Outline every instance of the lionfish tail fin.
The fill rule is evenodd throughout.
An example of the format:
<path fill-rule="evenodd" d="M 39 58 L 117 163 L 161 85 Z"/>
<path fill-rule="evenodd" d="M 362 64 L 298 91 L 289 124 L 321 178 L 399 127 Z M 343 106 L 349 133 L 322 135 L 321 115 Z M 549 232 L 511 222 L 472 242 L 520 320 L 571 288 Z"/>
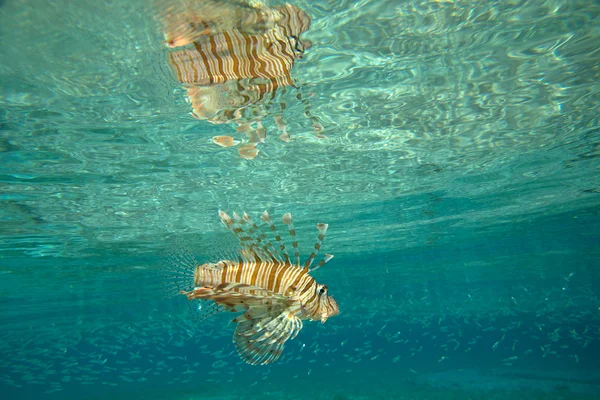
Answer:
<path fill-rule="evenodd" d="M 160 272 L 162 276 L 163 286 L 166 296 L 170 297 L 179 294 L 183 291 L 189 290 L 193 287 L 195 268 L 199 265 L 196 259 L 183 243 L 179 242 L 172 247 L 163 258 L 163 267 Z"/>
<path fill-rule="evenodd" d="M 329 224 L 319 223 L 316 226 L 318 230 L 317 242 L 315 243 L 313 252 L 311 253 L 309 257 L 304 264 L 305 268 L 310 268 L 317 254 L 318 254 L 327 231 L 328 225 Z M 312 270 L 319 268 L 317 267 L 313 268 Z"/>

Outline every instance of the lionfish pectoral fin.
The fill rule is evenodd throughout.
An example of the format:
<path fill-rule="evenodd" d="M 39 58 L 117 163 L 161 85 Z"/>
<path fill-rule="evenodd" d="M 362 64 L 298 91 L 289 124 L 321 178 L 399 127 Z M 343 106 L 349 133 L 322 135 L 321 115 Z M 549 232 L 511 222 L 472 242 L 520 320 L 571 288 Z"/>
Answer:
<path fill-rule="evenodd" d="M 236 297 L 241 297 L 250 300 L 263 301 L 267 302 L 274 301 L 287 301 L 288 298 L 267 289 L 247 284 L 239 283 L 223 283 L 214 288 L 214 291 L 225 296 L 230 295 Z"/>
<path fill-rule="evenodd" d="M 277 295 L 279 296 L 266 297 L 245 303 L 247 305 L 245 313 L 233 319 L 232 322 L 239 323 L 243 321 L 273 319 L 273 317 L 278 315 L 283 312 L 283 310 L 287 309 L 294 303 L 289 298 Z M 263 324 L 259 324 L 261 327 Z"/>
<path fill-rule="evenodd" d="M 260 288 L 248 285 L 240 284 L 234 284 L 226 283 L 216 286 L 218 287 L 197 287 L 189 291 L 181 291 L 181 294 L 185 294 L 189 300 L 206 300 L 223 301 L 236 298 L 243 300 L 260 300 L 271 295 L 270 291 Z"/>
<path fill-rule="evenodd" d="M 238 324 L 234 334 L 234 342 L 239 355 L 248 363 L 254 365 L 261 365 L 268 364 L 275 361 L 280 357 L 286 341 L 295 337 L 302 327 L 302 321 L 295 315 L 286 308 L 275 313 L 273 309 L 269 312 L 265 307 L 254 309 L 251 307 L 245 314 L 235 319 Z"/>

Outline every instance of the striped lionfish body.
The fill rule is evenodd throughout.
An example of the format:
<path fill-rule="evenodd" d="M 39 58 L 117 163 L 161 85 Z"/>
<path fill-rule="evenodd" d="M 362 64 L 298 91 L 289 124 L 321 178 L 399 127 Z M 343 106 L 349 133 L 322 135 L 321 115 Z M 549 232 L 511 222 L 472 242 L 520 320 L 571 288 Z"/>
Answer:
<path fill-rule="evenodd" d="M 302 320 L 319 320 L 324 323 L 328 318 L 339 313 L 337 302 L 329 296 L 327 286 L 317 283 L 310 273 L 329 261 L 334 256 L 326 254 L 323 259 L 311 268 L 327 229 L 327 224 L 318 224 L 318 238 L 313 251 L 305 262 L 301 264 L 291 213 L 285 214 L 283 219 L 293 240 L 294 255 L 290 257 L 267 211 L 260 216 L 277 238 L 277 249 L 245 212 L 241 217 L 234 212 L 233 218 L 219 210 L 220 218 L 227 228 L 233 232 L 242 247 L 236 260 L 221 260 L 215 263 L 199 264 L 188 256 L 174 258 L 175 263 L 194 268 L 193 287 L 180 293 L 185 294 L 189 300 L 211 300 L 220 310 L 245 312 L 232 320 L 237 324 L 234 336 L 234 343 L 239 354 L 249 365 L 268 364 L 278 359 L 287 340 L 295 337 L 302 327 Z"/>
<path fill-rule="evenodd" d="M 238 132 L 245 134 L 248 140 L 237 149 L 243 158 L 252 159 L 258 154 L 257 144 L 265 140 L 267 133 L 261 121 L 269 114 L 270 104 L 274 99 L 279 88 L 294 87 L 291 72 L 295 60 L 302 57 L 304 50 L 310 46 L 309 42 L 302 42 L 299 37 L 310 27 L 310 18 L 303 10 L 288 4 L 271 8 L 248 5 L 224 8 L 221 13 L 231 12 L 237 16 L 230 19 L 239 23 L 214 23 L 218 19 L 205 11 L 202 15 L 191 15 L 188 23 L 183 25 L 192 33 L 181 35 L 166 34 L 169 46 L 175 49 L 169 53 L 169 61 L 176 77 L 187 88 L 187 96 L 191 104 L 193 117 L 217 124 L 236 123 Z M 274 113 L 273 117 L 282 133 L 280 138 L 285 141 L 289 140 L 282 114 L 286 104 L 280 102 L 281 111 Z M 214 136 L 213 142 L 224 147 L 234 146 L 241 143 L 230 136 Z M 318 132 L 322 130 L 320 122 L 310 113 L 308 104 L 298 92 L 297 96 L 306 106 L 305 114 L 313 121 L 314 130 Z"/>

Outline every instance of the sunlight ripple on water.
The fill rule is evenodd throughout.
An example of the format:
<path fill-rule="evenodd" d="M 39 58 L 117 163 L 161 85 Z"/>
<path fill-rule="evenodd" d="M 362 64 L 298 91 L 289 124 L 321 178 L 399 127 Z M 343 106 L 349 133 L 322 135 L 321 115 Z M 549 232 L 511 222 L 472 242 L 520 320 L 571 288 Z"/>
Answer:
<path fill-rule="evenodd" d="M 4 87 L 2 100 L 3 134 L 0 143 L 6 177 L 2 196 L 15 211 L 10 219 L 43 231 L 58 218 L 65 224 L 52 225 L 52 231 L 71 237 L 75 225 L 87 248 L 124 240 L 143 242 L 165 228 L 172 232 L 192 226 L 173 215 L 184 208 L 198 230 L 208 230 L 216 203 L 243 209 L 249 203 L 274 208 L 293 199 L 309 199 L 312 205 L 326 206 L 334 195 L 336 204 L 357 204 L 429 193 L 433 188 L 452 197 L 490 198 L 482 206 L 489 219 L 501 215 L 566 210 L 575 199 L 582 207 L 596 201 L 584 191 L 597 190 L 597 183 L 588 173 L 589 155 L 597 153 L 597 134 L 598 74 L 596 65 L 598 5 L 593 2 L 560 2 L 556 1 L 512 3 L 470 2 L 393 2 L 365 1 L 304 4 L 314 22 L 306 36 L 315 44 L 294 69 L 295 78 L 325 128 L 326 139 L 316 139 L 299 103 L 290 92 L 286 114 L 293 142 L 287 144 L 271 139 L 261 146 L 261 156 L 251 163 L 236 159 L 230 152 L 210 146 L 210 132 L 229 132 L 230 127 L 199 122 L 189 117 L 181 89 L 168 71 L 162 40 L 148 6 L 133 1 L 124 8 L 98 3 L 90 9 L 56 3 L 29 8 L 10 1 L 4 5 L 2 36 L 18 29 L 21 33 L 2 47 Z M 524 187 L 518 209 L 502 206 L 502 193 Z M 10 13 L 27 14 L 27 19 L 5 20 Z M 476 212 L 464 222 L 482 224 Z M 268 131 L 276 131 L 273 120 L 266 120 Z M 67 247 L 56 250 L 63 255 L 74 252 Z M 561 197 L 550 195 L 560 186 Z M 249 183 L 257 190 L 246 191 Z"/>

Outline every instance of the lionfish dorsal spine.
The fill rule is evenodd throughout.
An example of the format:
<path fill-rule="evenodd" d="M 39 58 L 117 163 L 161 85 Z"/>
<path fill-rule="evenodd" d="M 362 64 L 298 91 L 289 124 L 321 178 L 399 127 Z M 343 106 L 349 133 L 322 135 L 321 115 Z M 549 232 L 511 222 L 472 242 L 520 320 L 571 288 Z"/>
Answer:
<path fill-rule="evenodd" d="M 328 226 L 327 224 L 322 223 L 318 223 L 316 226 L 318 230 L 318 234 L 316 243 L 315 243 L 313 252 L 311 253 L 309 257 L 306 261 L 304 265 L 306 268 L 310 268 L 322 245 Z M 313 270 L 319 267 L 315 267 Z"/>
<path fill-rule="evenodd" d="M 220 210 L 219 211 L 219 215 L 221 220 L 228 230 L 230 230 L 238 240 L 242 249 L 238 256 L 238 262 L 242 263 L 245 261 L 253 261 L 254 256 L 255 252 L 253 246 L 252 240 L 244 231 L 243 227 L 233 219 L 226 213 Z M 234 219 L 236 215 L 238 214 L 234 214 Z"/>
<path fill-rule="evenodd" d="M 245 226 L 247 222 L 235 212 L 233 214 L 234 228 L 239 235 L 238 238 L 242 247 L 245 251 L 244 254 L 248 261 L 253 262 L 253 261 L 260 262 L 265 256 L 255 235 L 254 236 L 249 228 L 247 231 Z"/>
<path fill-rule="evenodd" d="M 270 216 L 268 212 L 266 211 L 265 210 L 261 216 L 261 220 L 266 223 L 267 223 L 271 230 L 274 234 L 276 239 L 279 244 L 281 252 L 283 252 L 284 259 L 285 263 L 290 263 L 290 258 L 286 248 L 278 232 L 276 227 L 272 221 Z"/>
<path fill-rule="evenodd" d="M 257 244 L 262 246 L 262 250 L 267 256 L 269 260 L 274 261 L 280 261 L 282 260 L 277 251 L 273 245 L 260 228 L 251 218 L 248 214 L 244 212 L 243 217 L 244 221 L 250 225 L 248 229 L 248 233 L 255 238 Z"/>
<path fill-rule="evenodd" d="M 294 249 L 295 263 L 296 267 L 300 267 L 300 257 L 298 243 L 291 213 L 285 213 L 282 218 L 282 222 L 288 226 L 289 234 L 292 239 L 292 245 Z"/>
<path fill-rule="evenodd" d="M 309 270 L 309 272 L 312 272 L 318 269 L 334 257 L 333 255 L 329 254 L 325 254 L 324 258 L 314 267 Z"/>

